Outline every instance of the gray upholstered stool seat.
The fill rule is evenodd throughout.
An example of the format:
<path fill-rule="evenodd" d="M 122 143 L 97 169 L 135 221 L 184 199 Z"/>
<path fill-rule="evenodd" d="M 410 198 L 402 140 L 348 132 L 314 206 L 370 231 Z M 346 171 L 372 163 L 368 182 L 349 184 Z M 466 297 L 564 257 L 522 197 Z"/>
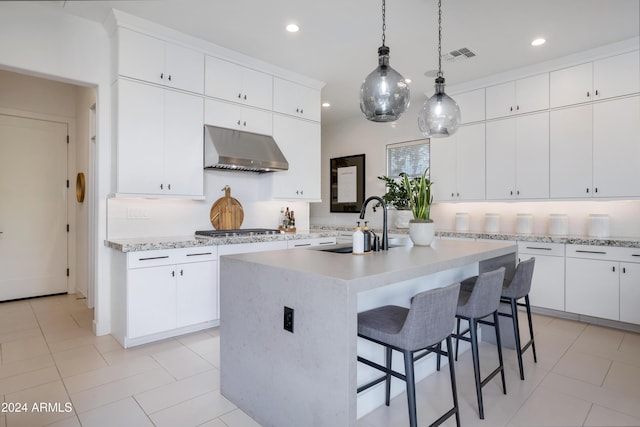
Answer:
<path fill-rule="evenodd" d="M 389 305 L 358 313 L 358 336 L 385 346 L 385 367 L 358 355 L 358 361 L 384 372 L 384 375 L 358 388 L 358 393 L 382 382 L 386 382 L 386 405 L 390 405 L 390 395 L 391 375 L 406 382 L 410 427 L 417 427 L 417 421 L 414 368 L 414 362 L 432 352 L 448 357 L 453 399 L 453 407 L 430 425 L 436 427 L 455 414 L 457 426 L 460 426 L 457 392 L 451 338 L 460 285 L 456 283 L 448 286 L 419 293 L 412 298 L 410 308 Z M 392 349 L 404 354 L 405 375 L 392 370 Z M 447 352 L 442 350 L 441 343 L 445 339 L 447 343 Z"/>
<path fill-rule="evenodd" d="M 504 266 L 495 270 L 480 274 L 475 282 L 474 286 L 464 288 L 469 290 L 460 290 L 456 314 L 457 322 L 456 335 L 456 360 L 457 358 L 457 344 L 460 339 L 471 343 L 477 399 L 480 419 L 484 419 L 484 410 L 482 392 L 482 387 L 485 385 L 499 373 L 501 376 L 504 395 L 506 392 L 506 387 L 499 328 L 498 311 L 505 270 Z M 480 364 L 478 350 L 477 327 L 479 323 L 494 326 L 496 333 L 496 344 L 499 362 L 499 366 L 490 373 L 482 380 L 480 376 Z M 469 328 L 460 333 L 460 319 L 468 321 Z M 493 321 L 484 318 L 492 316 Z M 468 332 L 471 337 L 465 337 Z"/>
<path fill-rule="evenodd" d="M 524 372 L 522 355 L 530 346 L 533 354 L 534 363 L 537 363 L 534 335 L 529 296 L 532 280 L 535 262 L 535 258 L 519 262 L 512 279 L 504 279 L 501 295 L 501 302 L 509 305 L 510 309 L 510 313 L 499 312 L 499 316 L 509 317 L 512 319 L 516 351 L 521 381 L 524 380 Z M 520 334 L 518 311 L 517 307 L 524 307 L 526 311 L 530 336 L 528 341 L 523 344 Z M 472 289 L 478 277 L 472 277 L 462 282 L 461 289 L 467 290 Z M 517 301 L 524 298 L 524 304 Z"/>

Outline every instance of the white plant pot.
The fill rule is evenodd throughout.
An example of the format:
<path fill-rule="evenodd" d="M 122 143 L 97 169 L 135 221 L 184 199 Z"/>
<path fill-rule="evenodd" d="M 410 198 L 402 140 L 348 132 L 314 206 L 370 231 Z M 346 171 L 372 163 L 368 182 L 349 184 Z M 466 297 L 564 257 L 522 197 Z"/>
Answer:
<path fill-rule="evenodd" d="M 409 235 L 414 245 L 419 246 L 430 246 L 435 236 L 435 223 L 412 219 L 409 224 Z"/>
<path fill-rule="evenodd" d="M 394 220 L 394 228 L 405 229 L 409 228 L 409 223 L 413 218 L 413 214 L 411 210 L 396 210 Z"/>

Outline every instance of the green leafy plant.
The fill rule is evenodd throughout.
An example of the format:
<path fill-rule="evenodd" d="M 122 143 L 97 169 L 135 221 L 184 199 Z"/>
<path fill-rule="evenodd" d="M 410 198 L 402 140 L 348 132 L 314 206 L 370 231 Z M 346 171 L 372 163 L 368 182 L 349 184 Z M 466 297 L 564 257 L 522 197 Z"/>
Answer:
<path fill-rule="evenodd" d="M 409 197 L 409 204 L 415 220 L 430 221 L 430 208 L 433 198 L 431 191 L 432 181 L 427 177 L 428 167 L 420 177 L 410 178 L 405 174 L 402 177 L 402 183 Z"/>
<path fill-rule="evenodd" d="M 387 206 L 395 208 L 399 210 L 410 210 L 409 201 L 409 194 L 406 189 L 401 180 L 394 179 L 387 176 L 379 176 L 377 179 L 384 180 L 387 191 L 382 197 Z M 381 203 L 377 203 L 374 207 L 374 209 L 381 207 Z M 406 174 L 401 172 L 401 177 Z"/>

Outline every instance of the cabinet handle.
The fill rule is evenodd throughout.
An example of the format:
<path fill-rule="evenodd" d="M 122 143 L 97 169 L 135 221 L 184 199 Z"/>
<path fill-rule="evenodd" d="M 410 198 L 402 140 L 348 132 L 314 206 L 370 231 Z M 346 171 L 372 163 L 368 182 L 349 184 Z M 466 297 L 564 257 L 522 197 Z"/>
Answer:
<path fill-rule="evenodd" d="M 513 106 L 511 106 L 510 109 L 511 112 L 513 112 Z"/>
<path fill-rule="evenodd" d="M 323 242 L 317 243 L 320 245 L 334 244 L 334 242 L 332 241 L 325 241 L 327 242 Z"/>
<path fill-rule="evenodd" d="M 616 271 L 615 266 L 612 266 L 612 272 L 615 272 Z"/>
<path fill-rule="evenodd" d="M 240 92 L 238 95 L 238 99 L 241 99 L 242 98 L 242 94 Z"/>
<path fill-rule="evenodd" d="M 156 256 L 158 257 L 154 257 L 138 258 L 139 261 L 155 260 L 160 259 L 166 259 L 170 257 L 168 256 Z"/>
<path fill-rule="evenodd" d="M 458 197 L 461 195 L 458 193 L 456 193 L 456 196 Z"/>
<path fill-rule="evenodd" d="M 243 123 L 243 126 L 245 126 L 245 128 L 247 124 L 245 120 Z"/>
<path fill-rule="evenodd" d="M 301 107 L 300 112 L 302 114 L 304 114 L 304 111 Z"/>
<path fill-rule="evenodd" d="M 168 190 L 171 190 L 171 186 L 172 185 L 168 184 Z"/>
<path fill-rule="evenodd" d="M 241 120 L 238 120 L 237 123 L 237 125 L 241 125 Z"/>
<path fill-rule="evenodd" d="M 171 75 L 169 75 L 168 78 L 169 81 L 173 80 L 172 79 Z"/>
<path fill-rule="evenodd" d="M 605 254 L 607 253 L 603 251 L 599 251 L 581 250 L 576 250 L 577 253 L 582 253 L 599 254 Z"/>
<path fill-rule="evenodd" d="M 633 254 L 630 256 L 635 257 L 640 257 L 640 254 Z"/>
<path fill-rule="evenodd" d="M 163 79 L 164 79 L 164 73 L 161 73 L 160 78 Z"/>
<path fill-rule="evenodd" d="M 537 250 L 544 250 L 551 251 L 552 249 L 553 248 L 541 247 L 535 247 L 527 246 L 526 249 Z"/>
<path fill-rule="evenodd" d="M 164 190 L 162 182 L 160 185 L 160 189 L 162 190 L 163 188 Z"/>
<path fill-rule="evenodd" d="M 589 97 L 590 97 L 590 93 L 588 90 L 586 96 Z"/>
<path fill-rule="evenodd" d="M 517 190 L 516 193 L 518 196 L 520 194 L 519 190 Z"/>
<path fill-rule="evenodd" d="M 455 197 L 453 192 L 452 191 L 451 196 L 452 198 Z"/>
<path fill-rule="evenodd" d="M 211 252 L 208 252 L 204 253 L 198 253 L 188 254 L 185 256 L 189 257 L 194 256 L 199 256 L 212 255 L 212 253 Z"/>
<path fill-rule="evenodd" d="M 311 246 L 311 244 L 310 243 L 306 243 L 304 244 L 294 244 L 294 247 L 298 247 Z"/>
<path fill-rule="evenodd" d="M 625 274 L 626 274 L 626 269 L 624 266 L 622 269 L 622 273 Z"/>
<path fill-rule="evenodd" d="M 589 188 L 586 188 L 586 192 L 588 195 L 589 191 Z"/>
<path fill-rule="evenodd" d="M 181 276 L 185 275 L 183 273 L 183 271 L 181 268 L 180 272 L 180 276 Z"/>
<path fill-rule="evenodd" d="M 595 193 L 598 193 L 598 189 L 599 188 L 595 187 Z"/>
<path fill-rule="evenodd" d="M 510 194 L 512 196 L 513 196 L 513 192 L 511 189 Z"/>
<path fill-rule="evenodd" d="M 245 94 L 243 98 L 245 100 L 247 100 L 247 95 Z"/>
<path fill-rule="evenodd" d="M 599 91 L 597 89 L 595 92 L 595 96 L 598 96 L 599 95 Z"/>
<path fill-rule="evenodd" d="M 519 111 L 519 106 L 520 105 L 516 106 L 516 110 Z"/>
<path fill-rule="evenodd" d="M 175 277 L 175 270 L 172 270 L 171 272 L 171 276 L 174 277 Z"/>

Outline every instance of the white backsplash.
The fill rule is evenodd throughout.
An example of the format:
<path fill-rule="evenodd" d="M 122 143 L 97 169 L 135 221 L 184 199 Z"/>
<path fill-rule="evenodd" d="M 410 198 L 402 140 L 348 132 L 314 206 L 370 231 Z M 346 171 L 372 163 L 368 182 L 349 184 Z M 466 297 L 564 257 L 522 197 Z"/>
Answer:
<path fill-rule="evenodd" d="M 210 219 L 210 208 L 217 199 L 224 196 L 224 185 L 231 186 L 231 195 L 242 204 L 244 213 L 242 228 L 277 228 L 281 209 L 287 207 L 295 211 L 297 231 L 305 231 L 309 230 L 309 202 L 276 201 L 270 200 L 271 180 L 270 175 L 241 172 L 205 171 L 204 177 L 205 200 L 122 198 L 108 198 L 107 209 L 108 228 L 107 239 L 193 235 L 195 230 L 213 229 Z"/>

